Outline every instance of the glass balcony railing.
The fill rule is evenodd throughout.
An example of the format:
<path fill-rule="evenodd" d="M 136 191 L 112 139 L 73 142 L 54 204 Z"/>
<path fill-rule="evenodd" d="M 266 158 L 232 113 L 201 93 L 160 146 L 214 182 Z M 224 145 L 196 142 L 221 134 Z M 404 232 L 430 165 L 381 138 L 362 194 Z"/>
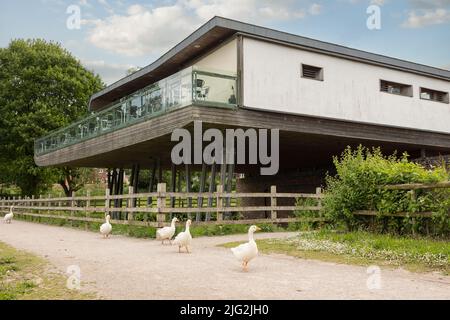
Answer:
<path fill-rule="evenodd" d="M 232 108 L 236 106 L 236 75 L 198 70 L 194 67 L 190 67 L 121 99 L 106 109 L 87 117 L 64 128 L 58 129 L 35 141 L 35 154 L 40 155 L 60 149 L 136 123 L 150 119 L 180 108 L 192 105 L 200 105 Z"/>

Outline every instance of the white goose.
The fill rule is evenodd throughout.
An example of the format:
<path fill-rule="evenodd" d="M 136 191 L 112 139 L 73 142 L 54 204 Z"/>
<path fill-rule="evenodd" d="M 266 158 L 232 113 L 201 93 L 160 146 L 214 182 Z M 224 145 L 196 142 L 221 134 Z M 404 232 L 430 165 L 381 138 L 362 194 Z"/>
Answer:
<path fill-rule="evenodd" d="M 187 253 L 191 253 L 189 251 L 189 247 L 191 246 L 192 238 L 189 228 L 191 224 L 191 220 L 189 218 L 186 223 L 186 228 L 184 232 L 180 232 L 175 238 L 173 242 L 173 243 L 178 245 L 179 249 L 179 252 L 181 252 L 181 248 L 185 246 Z"/>
<path fill-rule="evenodd" d="M 10 224 L 14 216 L 13 211 L 14 206 L 11 206 L 10 209 L 9 213 L 4 216 L 4 220 L 6 224 L 7 223 Z"/>
<path fill-rule="evenodd" d="M 248 265 L 249 261 L 256 257 L 258 254 L 258 250 L 257 245 L 253 237 L 254 232 L 262 230 L 258 226 L 252 225 L 248 231 L 249 242 L 240 245 L 234 248 L 231 248 L 231 250 L 237 259 L 242 262 L 242 266 L 244 271 L 248 271 Z"/>
<path fill-rule="evenodd" d="M 176 228 L 175 225 L 175 223 L 179 220 L 175 217 L 174 217 L 171 222 L 171 223 L 170 227 L 165 227 L 161 228 L 156 231 L 156 238 L 157 240 L 161 240 L 163 245 L 165 240 L 169 240 L 169 243 L 172 244 L 172 237 L 174 236 Z"/>
<path fill-rule="evenodd" d="M 112 230 L 112 225 L 110 223 L 110 217 L 109 213 L 106 217 L 106 222 L 100 226 L 100 232 L 103 236 L 104 238 L 108 238 Z"/>

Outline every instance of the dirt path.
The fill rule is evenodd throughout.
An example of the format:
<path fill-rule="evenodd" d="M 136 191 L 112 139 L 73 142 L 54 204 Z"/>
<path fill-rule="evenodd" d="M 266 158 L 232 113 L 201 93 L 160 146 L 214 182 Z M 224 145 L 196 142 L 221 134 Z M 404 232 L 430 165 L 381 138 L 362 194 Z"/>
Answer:
<path fill-rule="evenodd" d="M 244 274 L 229 250 L 215 245 L 232 241 L 245 240 L 246 235 L 240 235 L 206 238 L 194 238 L 193 254 L 178 254 L 176 247 L 162 246 L 158 241 L 137 239 L 113 235 L 111 239 L 103 240 L 99 234 L 66 228 L 14 221 L 10 226 L 0 222 L 0 240 L 20 249 L 28 250 L 46 258 L 62 272 L 66 272 L 68 266 L 77 265 L 81 268 L 81 277 L 84 289 L 97 291 L 100 297 L 114 299 L 450 299 L 450 278 L 436 274 L 416 274 L 401 270 L 381 269 L 382 289 L 376 290 L 368 290 L 366 284 L 368 276 L 365 267 L 344 265 L 292 258 L 282 255 L 261 255 L 251 263 L 249 272 Z M 255 238 L 286 237 L 293 233 L 278 233 L 276 234 L 258 234 Z"/>

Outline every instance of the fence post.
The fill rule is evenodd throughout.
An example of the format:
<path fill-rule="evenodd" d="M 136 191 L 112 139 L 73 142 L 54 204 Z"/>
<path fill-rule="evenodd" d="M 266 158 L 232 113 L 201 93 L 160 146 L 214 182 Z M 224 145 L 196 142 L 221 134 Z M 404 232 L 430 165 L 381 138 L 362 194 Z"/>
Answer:
<path fill-rule="evenodd" d="M 322 195 L 322 189 L 321 187 L 317 187 L 316 190 L 317 199 L 317 203 L 319 210 L 319 217 L 321 220 L 323 216 L 322 213 L 322 201 L 321 197 Z M 323 226 L 324 222 L 325 221 L 321 221 L 322 222 L 319 222 L 321 228 Z"/>
<path fill-rule="evenodd" d="M 18 210 L 16 211 L 21 211 L 21 207 L 20 209 L 21 203 L 21 196 L 18 196 L 17 200 L 17 204 Z"/>
<path fill-rule="evenodd" d="M 272 220 L 276 220 L 277 218 L 277 212 L 275 208 L 277 205 L 277 198 L 276 196 L 277 190 L 276 186 L 271 186 L 271 218 Z"/>
<path fill-rule="evenodd" d="M 158 183 L 157 188 L 157 208 L 158 210 L 157 215 L 157 219 L 158 227 L 163 227 L 165 220 L 165 214 L 164 210 L 166 203 L 166 184 L 164 183 Z"/>
<path fill-rule="evenodd" d="M 110 202 L 110 190 L 111 189 L 107 188 L 105 190 L 105 206 L 104 204 L 105 210 L 105 217 L 109 214 Z"/>
<path fill-rule="evenodd" d="M 86 204 L 85 211 L 85 215 L 87 219 L 88 219 L 90 215 L 90 211 L 89 210 L 91 206 L 90 199 L 90 192 L 91 191 L 87 190 L 86 195 L 87 199 L 85 203 Z M 87 232 L 88 228 L 89 220 L 88 222 L 86 219 L 85 225 L 85 229 Z"/>
<path fill-rule="evenodd" d="M 217 222 L 223 221 L 223 213 L 221 209 L 223 208 L 223 199 L 222 195 L 223 191 L 223 186 L 224 185 L 221 184 L 217 185 L 216 198 L 217 216 Z"/>
<path fill-rule="evenodd" d="M 129 224 L 133 221 L 134 213 L 132 212 L 128 212 L 128 211 L 126 213 L 128 222 Z M 127 207 L 129 208 L 133 208 L 135 203 L 135 198 L 129 198 L 128 201 Z M 133 195 L 134 193 L 134 188 L 133 186 L 129 186 L 128 189 L 128 193 L 129 195 Z"/>
<path fill-rule="evenodd" d="M 42 200 L 42 196 L 40 193 L 39 198 L 38 205 L 39 209 L 38 210 L 38 214 L 41 214 L 42 209 L 41 208 L 43 205 Z M 37 217 L 37 219 L 40 223 L 40 217 Z"/>
<path fill-rule="evenodd" d="M 318 206 L 321 207 L 322 207 L 322 202 L 321 197 L 322 193 L 322 189 L 321 187 L 317 187 L 316 190 L 316 194 L 318 197 L 317 196 L 318 202 Z"/>
<path fill-rule="evenodd" d="M 47 200 L 48 198 L 47 203 L 47 207 L 49 208 L 51 203 L 49 199 L 51 198 L 51 195 L 49 194 L 48 193 Z M 47 214 L 50 215 L 50 209 L 47 209 Z"/>
<path fill-rule="evenodd" d="M 72 200 L 71 198 L 71 205 L 70 216 L 71 218 L 70 222 L 70 226 L 73 226 L 73 219 L 72 219 L 74 215 L 75 202 L 74 197 L 75 197 L 75 193 L 76 192 L 72 191 L 71 196 Z"/>
<path fill-rule="evenodd" d="M 31 198 L 31 203 L 30 207 L 34 207 L 36 206 L 35 201 L 35 195 L 32 195 Z M 34 213 L 34 210 L 30 210 L 31 213 Z"/>
<path fill-rule="evenodd" d="M 411 191 L 411 200 L 414 202 L 416 202 L 417 199 L 416 192 L 413 188 Z M 415 235 L 415 219 L 416 218 L 412 217 L 412 233 L 414 237 Z"/>

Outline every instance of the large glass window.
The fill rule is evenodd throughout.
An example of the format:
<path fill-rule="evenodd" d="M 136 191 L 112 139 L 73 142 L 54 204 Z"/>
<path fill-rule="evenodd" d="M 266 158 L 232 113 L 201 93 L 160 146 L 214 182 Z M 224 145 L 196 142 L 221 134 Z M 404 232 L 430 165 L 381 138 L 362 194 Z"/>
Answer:
<path fill-rule="evenodd" d="M 234 76 L 195 70 L 190 67 L 151 85 L 129 96 L 125 97 L 105 110 L 90 116 L 82 121 L 35 141 L 35 153 L 40 154 L 55 150 L 122 127 L 133 123 L 138 119 L 154 117 L 168 111 L 195 103 L 209 105 L 234 106 L 236 102 L 236 80 Z"/>

